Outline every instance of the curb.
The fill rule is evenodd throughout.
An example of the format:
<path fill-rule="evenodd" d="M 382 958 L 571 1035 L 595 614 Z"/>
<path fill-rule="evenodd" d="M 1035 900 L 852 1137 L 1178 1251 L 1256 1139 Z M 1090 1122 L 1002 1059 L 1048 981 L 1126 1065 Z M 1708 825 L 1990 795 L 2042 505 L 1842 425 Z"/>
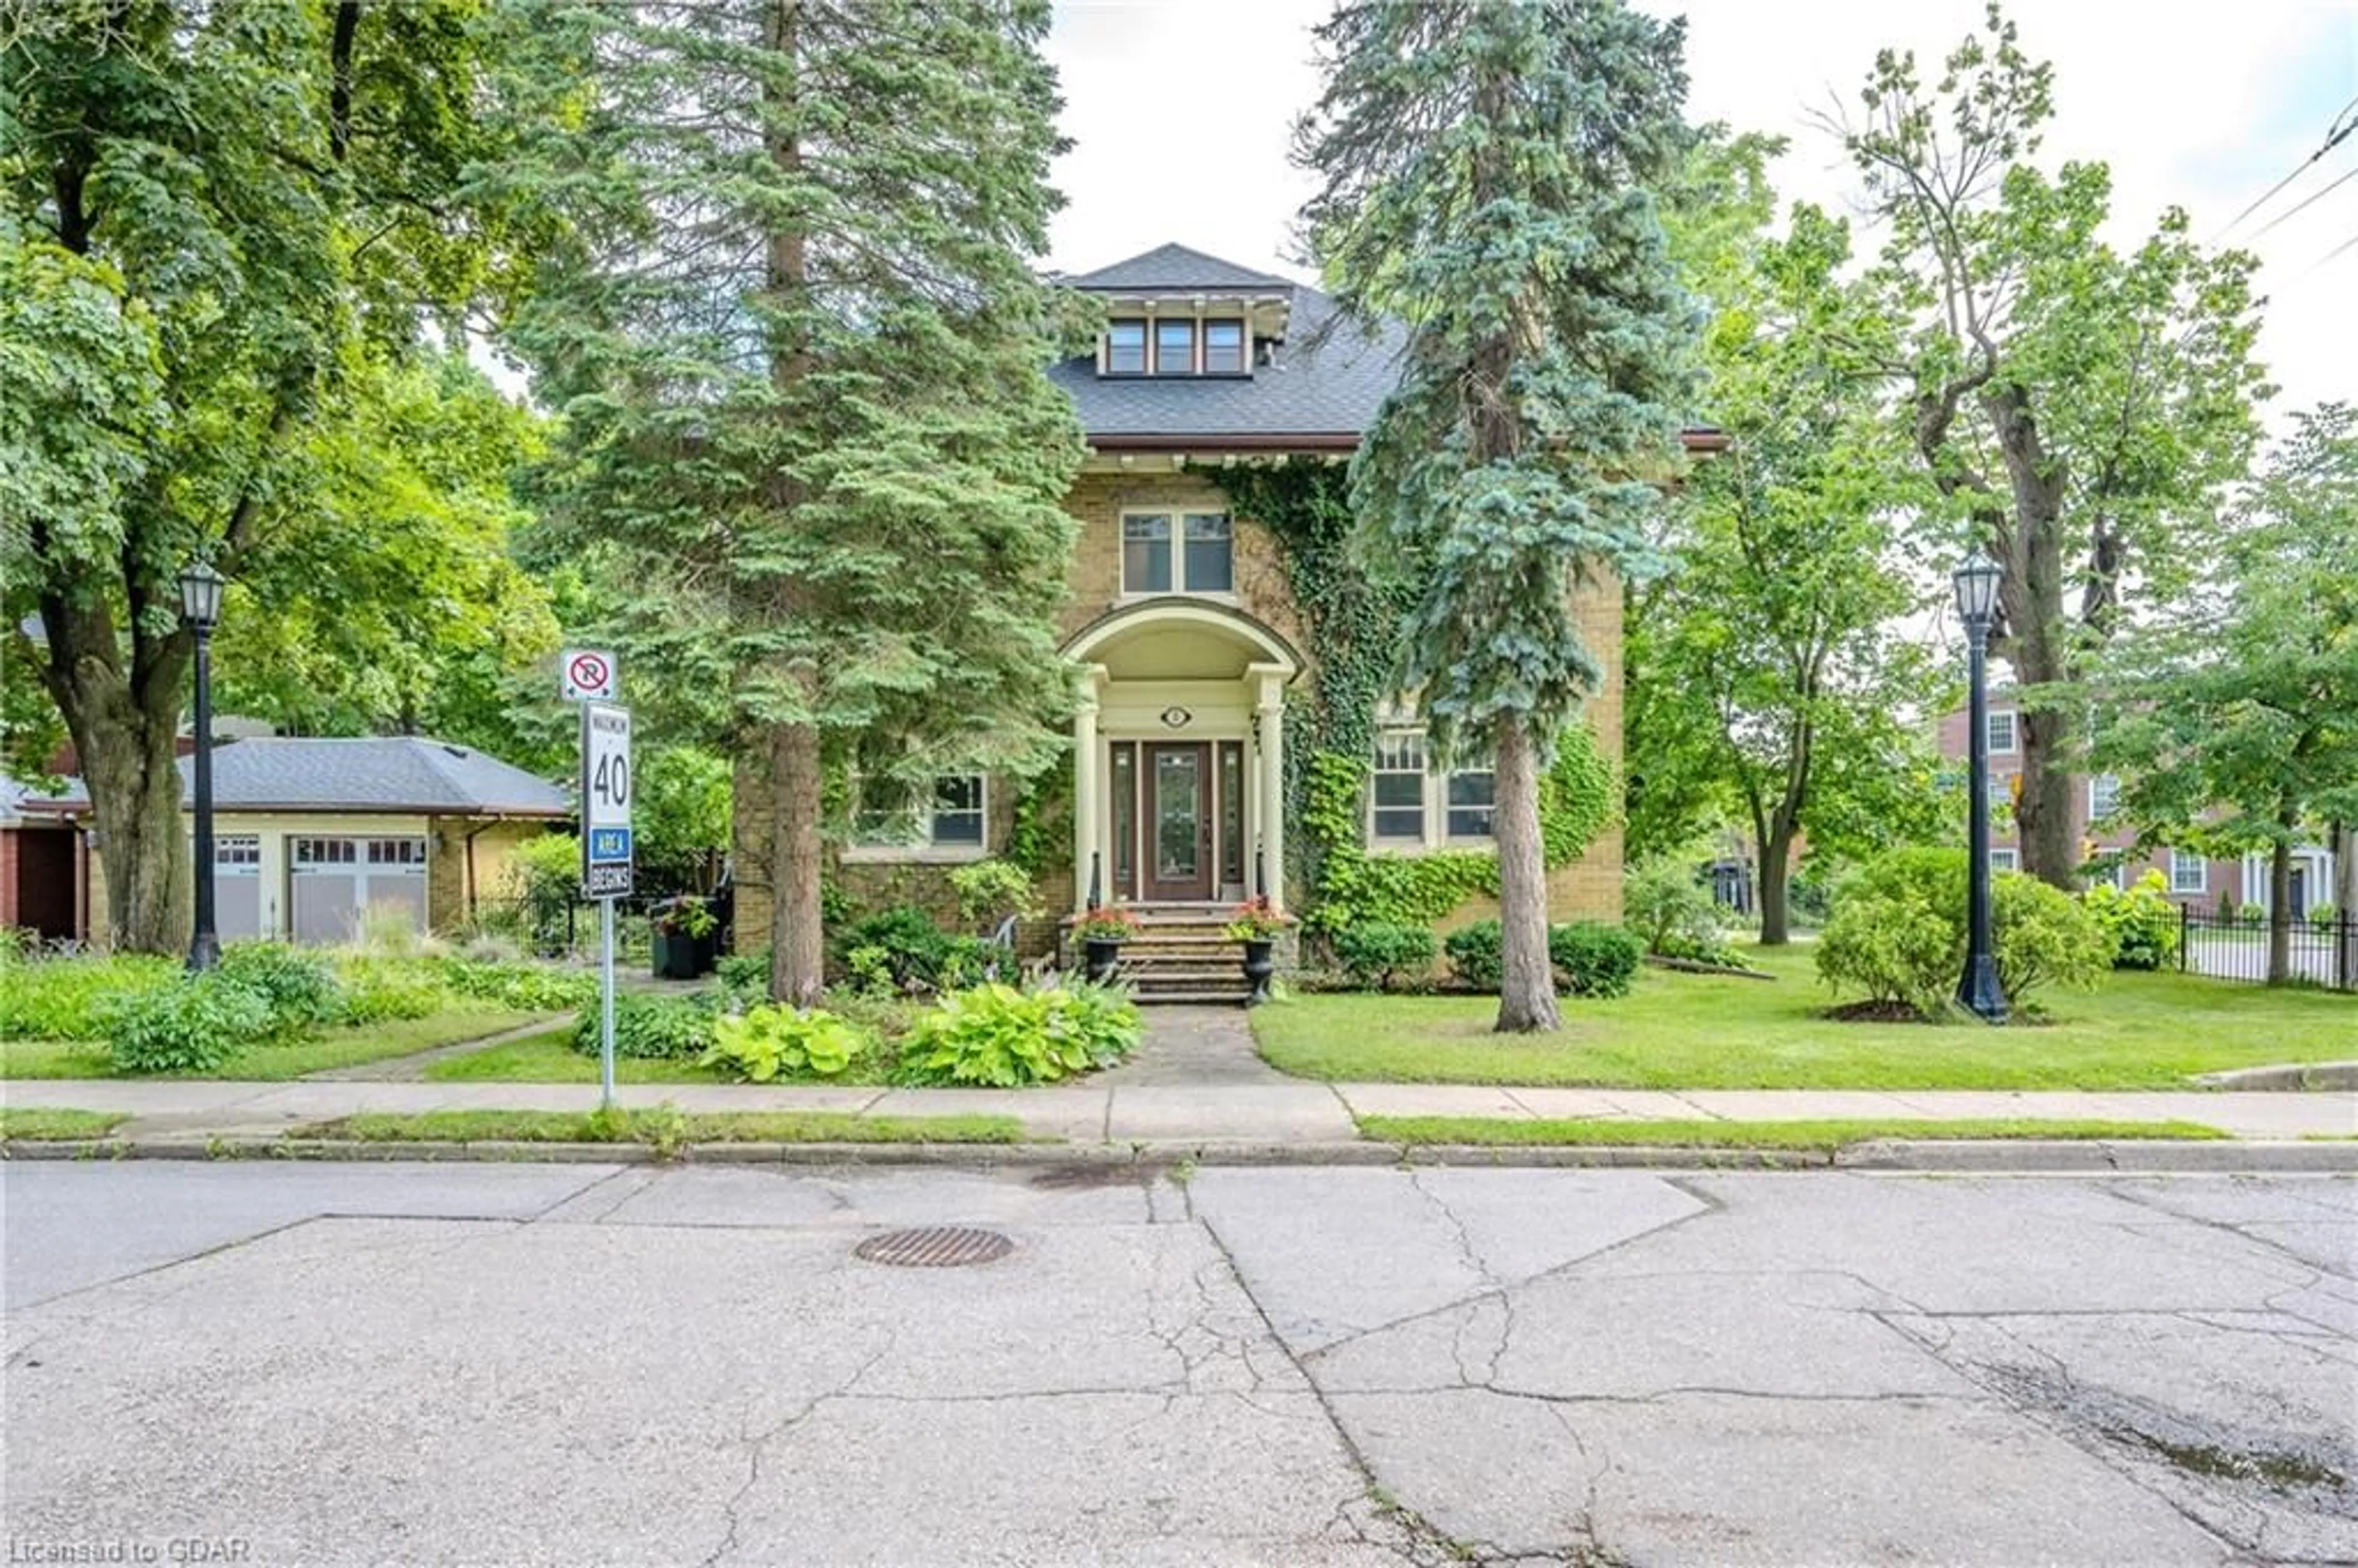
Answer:
<path fill-rule="evenodd" d="M 2234 1092 L 2304 1091 L 2342 1091 L 2358 1089 L 2358 1061 L 2337 1061 L 2252 1067 L 2198 1076 L 2193 1081 L 2203 1088 Z"/>
<path fill-rule="evenodd" d="M 1370 1167 L 1405 1165 L 1515 1169 L 1586 1168 L 1987 1173 L 2358 1173 L 2358 1142 L 2241 1141 L 1880 1141 L 1825 1151 L 1620 1145 L 1403 1145 L 1362 1141 L 1163 1141 L 1132 1145 L 720 1142 L 690 1144 L 670 1153 L 642 1144 L 522 1142 L 367 1142 L 310 1139 L 193 1139 L 184 1137 L 12 1141 L 0 1148 L 0 1159 L 36 1161 L 135 1160 L 489 1162 L 928 1167 L 980 1171 L 1162 1172 L 1182 1165 L 1246 1167 Z"/>

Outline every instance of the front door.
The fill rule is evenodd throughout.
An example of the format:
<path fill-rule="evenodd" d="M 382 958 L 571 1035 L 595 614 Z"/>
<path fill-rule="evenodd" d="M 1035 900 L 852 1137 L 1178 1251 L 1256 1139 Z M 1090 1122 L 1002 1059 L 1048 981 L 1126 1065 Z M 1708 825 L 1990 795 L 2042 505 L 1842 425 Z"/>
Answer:
<path fill-rule="evenodd" d="M 1146 844 L 1142 897 L 1151 901 L 1208 901 L 1212 895 L 1215 875 L 1210 746 L 1204 742 L 1156 742 L 1146 745 Z"/>

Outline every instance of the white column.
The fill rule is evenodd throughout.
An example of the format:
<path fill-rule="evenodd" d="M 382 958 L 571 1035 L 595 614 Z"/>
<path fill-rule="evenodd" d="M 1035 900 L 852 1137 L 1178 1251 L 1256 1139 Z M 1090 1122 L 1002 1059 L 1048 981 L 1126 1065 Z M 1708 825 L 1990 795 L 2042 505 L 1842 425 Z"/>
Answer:
<path fill-rule="evenodd" d="M 1284 907 L 1284 789 L 1282 680 L 1265 676 L 1260 682 L 1257 713 L 1257 728 L 1260 770 L 1259 849 L 1267 879 L 1266 892 L 1273 909 Z"/>
<path fill-rule="evenodd" d="M 1098 819 L 1101 794 L 1099 768 L 1098 670 L 1094 665 L 1084 672 L 1084 687 L 1073 719 L 1075 753 L 1074 846 L 1075 894 L 1073 907 L 1077 912 L 1086 909 L 1091 883 L 1092 856 L 1099 842 Z"/>

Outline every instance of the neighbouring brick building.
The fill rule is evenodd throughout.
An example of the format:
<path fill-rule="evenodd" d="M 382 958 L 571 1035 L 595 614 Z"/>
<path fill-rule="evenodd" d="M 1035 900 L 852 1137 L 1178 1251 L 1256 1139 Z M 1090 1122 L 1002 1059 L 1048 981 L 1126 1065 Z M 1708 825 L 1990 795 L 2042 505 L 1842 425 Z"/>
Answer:
<path fill-rule="evenodd" d="M 1044 815 L 1057 839 L 1039 883 L 1051 920 L 1024 935 L 1028 946 L 1044 946 L 1056 920 L 1101 902 L 1186 909 L 1263 895 L 1283 909 L 1302 892 L 1288 883 L 1287 708 L 1317 680 L 1277 536 L 1234 503 L 1218 477 L 1240 465 L 1299 457 L 1344 464 L 1395 382 L 1401 334 L 1326 329 L 1336 308 L 1320 291 L 1172 244 L 1062 283 L 1099 297 L 1108 319 L 1095 351 L 1051 368 L 1076 408 L 1090 450 L 1065 503 L 1081 525 L 1058 629 L 1078 696 L 1071 719 L 1071 791 Z M 1006 850 L 1016 809 L 997 778 L 946 774 L 914 830 L 839 849 L 833 877 L 859 906 L 907 901 L 947 911 L 946 869 Z M 1431 766 L 1421 730 L 1404 724 L 1381 726 L 1363 815 L 1368 851 L 1390 856 L 1488 849 L 1492 783 L 1486 768 Z M 1586 712 L 1604 753 L 1619 762 L 1622 717 L 1622 595 L 1609 579 L 1574 594 L 1576 622 L 1606 676 Z M 1555 915 L 1618 918 L 1622 847 L 1617 825 L 1550 875 Z M 738 929 L 753 946 L 769 927 L 768 815 L 750 780 L 741 779 L 737 824 Z"/>
<path fill-rule="evenodd" d="M 2269 860 L 2263 853 L 2223 860 L 2166 846 L 2138 848 L 2136 832 L 2116 816 L 2119 781 L 2111 774 L 2080 774 L 2073 779 L 2071 836 L 2080 846 L 2082 861 L 2097 867 L 2092 874 L 2125 888 L 2151 871 L 2159 872 L 2173 901 L 2208 912 L 2231 900 L 2234 906 L 2266 908 L 2269 903 Z M 2013 693 L 1994 689 L 1988 699 L 1988 755 L 1993 867 L 2001 871 L 2021 870 L 2020 837 L 2012 812 L 2021 768 L 2020 729 Z M 2334 855 L 2324 846 L 2303 845 L 2293 851 L 2292 911 L 2297 918 L 2334 896 Z M 1961 707 L 1942 719 L 1938 742 L 1943 762 L 1961 771 L 1968 764 L 1971 734 L 1969 711 Z"/>

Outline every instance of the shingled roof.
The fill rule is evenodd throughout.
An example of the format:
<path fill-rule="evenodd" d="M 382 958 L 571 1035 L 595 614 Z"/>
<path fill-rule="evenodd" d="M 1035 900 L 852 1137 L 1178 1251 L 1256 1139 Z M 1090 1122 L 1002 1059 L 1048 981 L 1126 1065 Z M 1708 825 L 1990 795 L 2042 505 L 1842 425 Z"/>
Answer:
<path fill-rule="evenodd" d="M 1176 243 L 1166 243 L 1148 252 L 1087 273 L 1058 279 L 1065 287 L 1080 290 L 1158 292 L 1169 290 L 1242 289 L 1290 290 L 1296 286 L 1289 279 L 1249 269 Z"/>
<path fill-rule="evenodd" d="M 423 737 L 362 739 L 259 738 L 216 744 L 211 753 L 215 805 L 222 811 L 372 812 L 557 818 L 574 815 L 568 793 L 513 765 L 471 749 Z M 72 778 L 59 797 L 27 796 L 21 804 L 26 812 L 81 812 L 90 805 L 83 781 Z M 190 802 L 190 758 L 179 758 L 185 808 Z"/>

